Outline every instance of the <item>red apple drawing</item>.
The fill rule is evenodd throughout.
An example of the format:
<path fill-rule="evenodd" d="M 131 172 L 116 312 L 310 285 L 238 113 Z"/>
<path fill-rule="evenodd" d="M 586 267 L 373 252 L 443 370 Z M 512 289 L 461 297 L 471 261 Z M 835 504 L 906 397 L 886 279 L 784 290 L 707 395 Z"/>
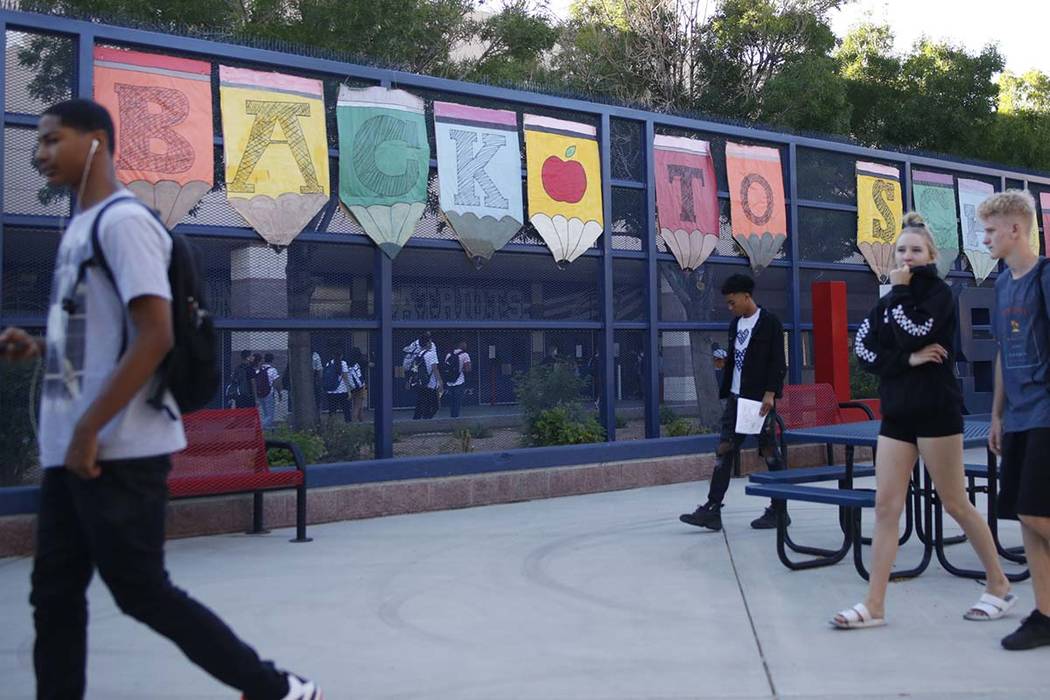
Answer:
<path fill-rule="evenodd" d="M 541 171 L 541 180 L 544 190 L 553 200 L 571 203 L 576 203 L 581 200 L 587 189 L 587 178 L 585 170 L 580 162 L 572 160 L 565 160 L 553 155 L 544 160 Z M 576 150 L 576 146 L 570 146 L 565 153 L 566 158 L 572 158 Z"/>

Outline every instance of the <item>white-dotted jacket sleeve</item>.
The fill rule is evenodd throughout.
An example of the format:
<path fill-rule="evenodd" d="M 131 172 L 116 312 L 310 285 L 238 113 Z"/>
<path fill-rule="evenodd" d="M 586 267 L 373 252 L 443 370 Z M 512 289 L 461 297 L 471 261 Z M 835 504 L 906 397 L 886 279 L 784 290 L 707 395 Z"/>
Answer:
<path fill-rule="evenodd" d="M 879 318 L 880 310 L 877 305 L 862 323 L 855 334 L 854 343 L 854 352 L 858 359 L 860 365 L 864 370 L 879 376 L 885 376 L 897 374 L 906 370 L 908 366 L 900 350 L 895 347 L 888 348 L 880 347 L 878 340 L 878 331 L 880 319 L 885 325 L 888 312 L 883 312 L 883 319 Z"/>

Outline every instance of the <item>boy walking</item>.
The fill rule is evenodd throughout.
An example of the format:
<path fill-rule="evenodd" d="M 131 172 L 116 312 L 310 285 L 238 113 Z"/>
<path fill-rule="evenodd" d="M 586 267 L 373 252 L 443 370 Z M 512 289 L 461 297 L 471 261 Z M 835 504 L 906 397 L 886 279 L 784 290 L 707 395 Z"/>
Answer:
<path fill-rule="evenodd" d="M 721 422 L 721 433 L 707 501 L 693 512 L 681 515 L 680 520 L 684 523 L 717 531 L 722 527 L 720 511 L 730 480 L 734 458 L 747 436 L 736 432 L 738 398 L 762 402 L 760 414 L 766 418 L 758 436 L 760 451 L 770 470 L 778 470 L 784 467 L 774 433 L 774 400 L 781 395 L 786 372 L 783 327 L 777 316 L 757 305 L 753 298 L 754 280 L 746 275 L 735 274 L 728 277 L 720 289 L 734 318 L 729 327 L 728 347 L 733 349 L 722 376 L 719 397 L 726 400 Z M 750 525 L 756 529 L 776 528 L 776 516 L 771 506 Z"/>
<path fill-rule="evenodd" d="M 80 209 L 63 236 L 57 256 L 46 342 L 46 359 L 39 428 L 40 461 L 45 468 L 41 489 L 31 595 L 36 633 L 34 656 L 38 699 L 82 699 L 86 686 L 87 614 L 86 590 L 96 567 L 122 611 L 170 639 L 194 662 L 219 680 L 242 691 L 248 700 L 317 700 L 322 696 L 314 684 L 276 669 L 236 636 L 216 615 L 172 584 L 164 567 L 164 527 L 170 454 L 186 447 L 177 404 L 168 393 L 165 412 L 148 404 L 159 364 L 173 345 L 171 294 L 167 272 L 172 248 L 169 233 L 117 181 L 113 165 L 114 127 L 104 107 L 87 100 L 69 100 L 45 110 L 38 127 L 37 163 L 50 185 L 72 188 Z M 9 328 L 0 333 L 0 349 L 8 361 L 29 359 L 45 352 L 44 344 L 21 329 Z M 91 229 L 99 215 L 98 242 L 115 284 L 92 261 Z M 121 340 L 126 332 L 126 349 L 121 354 Z"/>
<path fill-rule="evenodd" d="M 1007 650 L 1026 650 L 1050 644 L 1050 467 L 1045 456 L 1050 452 L 1050 393 L 1048 389 L 1050 366 L 1050 316 L 1046 302 L 1050 295 L 1050 274 L 1045 270 L 1047 262 L 1031 250 L 1028 237 L 1035 220 L 1035 202 L 1028 192 L 1012 191 L 992 195 L 977 208 L 984 228 L 984 242 L 992 256 L 1007 264 L 996 280 L 996 303 L 993 327 L 998 345 L 989 445 L 990 449 L 1001 456 L 998 508 L 999 517 L 1019 520 L 1037 606 L 1016 631 L 1000 640 Z"/>

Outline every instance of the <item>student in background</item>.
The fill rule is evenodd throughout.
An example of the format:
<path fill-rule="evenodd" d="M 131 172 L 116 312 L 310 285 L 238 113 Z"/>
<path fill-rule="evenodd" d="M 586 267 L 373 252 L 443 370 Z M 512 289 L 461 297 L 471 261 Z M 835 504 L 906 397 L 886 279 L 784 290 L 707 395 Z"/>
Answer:
<path fill-rule="evenodd" d="M 456 418 L 460 416 L 467 374 L 472 371 L 471 358 L 467 351 L 467 341 L 462 338 L 451 352 L 446 355 L 442 368 L 442 377 L 445 383 L 451 417 Z"/>

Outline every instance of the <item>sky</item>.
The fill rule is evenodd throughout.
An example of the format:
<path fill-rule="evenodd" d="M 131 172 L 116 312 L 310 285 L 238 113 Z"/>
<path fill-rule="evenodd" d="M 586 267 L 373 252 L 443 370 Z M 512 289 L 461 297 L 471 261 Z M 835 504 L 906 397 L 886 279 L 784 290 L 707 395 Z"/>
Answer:
<path fill-rule="evenodd" d="M 997 0 L 993 2 L 969 0 L 855 0 L 844 8 L 831 14 L 832 27 L 838 37 L 845 35 L 851 27 L 868 17 L 877 22 L 887 21 L 895 33 L 897 50 L 905 51 L 923 34 L 935 40 L 948 39 L 962 44 L 972 51 L 978 51 L 987 44 L 998 42 L 1000 51 L 1006 59 L 1008 70 L 1019 74 L 1034 68 L 1050 74 L 1050 52 L 1046 48 L 1047 32 L 1050 27 L 1050 0 Z M 572 0 L 549 0 L 550 10 L 559 17 L 566 17 Z"/>

